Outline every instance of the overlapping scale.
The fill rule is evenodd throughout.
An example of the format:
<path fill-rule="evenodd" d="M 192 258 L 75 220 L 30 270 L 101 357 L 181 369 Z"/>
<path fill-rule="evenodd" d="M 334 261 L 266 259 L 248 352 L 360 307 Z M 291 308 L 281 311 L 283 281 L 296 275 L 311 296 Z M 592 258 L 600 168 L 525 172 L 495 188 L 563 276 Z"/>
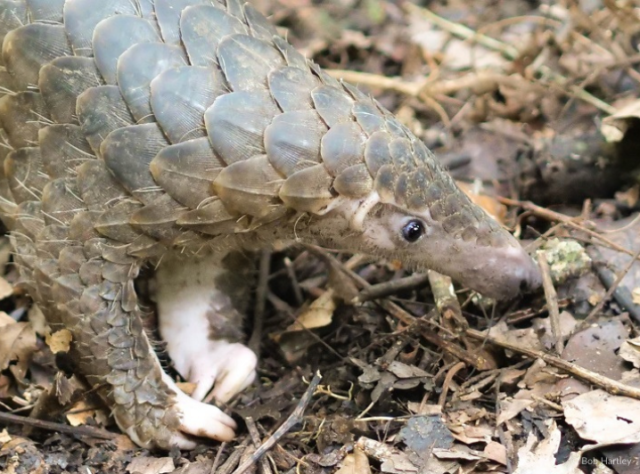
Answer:
<path fill-rule="evenodd" d="M 92 58 L 76 57 L 67 57 L 57 58 L 44 66 L 40 70 L 38 85 L 47 107 L 52 120 L 58 123 L 77 123 L 76 109 L 77 105 L 77 97 L 89 88 L 100 86 L 102 82 L 100 75 Z"/>
<path fill-rule="evenodd" d="M 275 117 L 270 125 L 264 131 L 264 142 L 267 155 L 271 163 L 280 174 L 287 177 L 302 169 L 313 165 L 321 161 L 320 152 L 322 137 L 327 133 L 327 128 L 314 110 L 302 110 L 291 112 L 287 112 Z"/>
<path fill-rule="evenodd" d="M 213 183 L 213 188 L 225 207 L 231 212 L 241 215 L 246 215 L 254 217 L 263 222 L 270 221 L 283 216 L 286 209 L 282 204 L 278 196 L 279 191 L 283 181 L 282 177 L 271 164 L 266 155 L 262 155 L 236 162 L 224 168 L 218 175 Z"/>
<path fill-rule="evenodd" d="M 267 127 L 280 112 L 268 91 L 254 90 L 229 93 L 217 98 L 214 103 L 205 113 L 205 122 L 210 142 L 215 152 L 227 165 L 265 153 L 264 144 L 264 134 Z"/>
<path fill-rule="evenodd" d="M 213 182 L 220 172 L 226 165 L 215 156 L 208 139 L 205 137 L 169 146 L 161 150 L 150 163 L 150 170 L 156 183 L 177 201 L 192 209 L 197 208 L 202 202 L 211 197 Z"/>
<path fill-rule="evenodd" d="M 176 143 L 201 137 L 206 137 L 204 114 L 218 96 L 228 92 L 221 73 L 218 69 L 203 67 L 185 66 L 169 69 L 156 76 L 151 83 L 151 106 L 156 119 L 171 142 Z"/>
<path fill-rule="evenodd" d="M 128 107 L 137 123 L 155 122 L 151 104 L 151 82 L 159 75 L 165 71 L 169 71 L 187 64 L 182 48 L 161 43 L 139 43 L 127 49 L 119 58 L 117 62 L 117 82 L 121 93 Z"/>
<path fill-rule="evenodd" d="M 220 9 L 210 5 L 190 6 L 184 10 L 180 19 L 180 26 L 182 41 L 190 59 L 191 64 L 195 66 L 211 67 L 218 64 L 217 53 L 218 45 L 222 38 L 235 34 L 246 34 L 248 30 L 247 26 L 237 18 Z"/>
<path fill-rule="evenodd" d="M 131 47 L 140 44 L 161 42 L 159 33 L 152 22 L 136 16 L 124 15 L 116 15 L 100 21 L 93 32 L 92 45 L 96 64 L 107 84 L 117 84 L 117 66 L 120 56 Z"/>
<path fill-rule="evenodd" d="M 236 34 L 222 38 L 218 47 L 218 61 L 229 85 L 233 91 L 268 90 L 268 77 L 270 72 L 286 65 L 282 56 L 273 45 L 248 35 Z"/>
<path fill-rule="evenodd" d="M 133 2 L 129 0 L 113 0 L 107 1 L 85 0 L 66 0 L 64 3 L 63 15 L 64 25 L 69 41 L 76 56 L 94 56 L 94 52 L 92 46 L 93 35 L 96 27 L 102 20 L 117 15 L 121 15 L 142 16 L 143 12 L 136 7 L 146 3 L 148 0 Z"/>
<path fill-rule="evenodd" d="M 12 30 L 5 36 L 2 48 L 3 61 L 19 90 L 25 90 L 29 87 L 37 87 L 39 75 L 42 66 L 59 57 L 67 56 L 72 54 L 63 25 L 40 24 L 34 23 Z"/>

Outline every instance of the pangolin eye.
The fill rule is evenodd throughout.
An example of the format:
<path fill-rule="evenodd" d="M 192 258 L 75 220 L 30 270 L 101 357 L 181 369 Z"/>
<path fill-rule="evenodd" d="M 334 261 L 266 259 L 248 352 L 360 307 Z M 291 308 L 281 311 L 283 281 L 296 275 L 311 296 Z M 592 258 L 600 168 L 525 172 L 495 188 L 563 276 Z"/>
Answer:
<path fill-rule="evenodd" d="M 410 243 L 413 243 L 420 239 L 425 232 L 425 226 L 423 222 L 419 220 L 415 219 L 406 223 L 402 229 L 402 235 L 405 240 Z"/>

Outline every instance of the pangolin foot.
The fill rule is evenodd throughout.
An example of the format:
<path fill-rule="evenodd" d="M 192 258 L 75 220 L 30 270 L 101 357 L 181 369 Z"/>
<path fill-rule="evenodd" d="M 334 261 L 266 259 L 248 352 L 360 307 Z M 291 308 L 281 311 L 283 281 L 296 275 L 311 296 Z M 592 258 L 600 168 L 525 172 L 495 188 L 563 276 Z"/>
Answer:
<path fill-rule="evenodd" d="M 197 385 L 191 397 L 197 400 L 203 400 L 213 387 L 212 394 L 215 401 L 225 403 L 249 386 L 255 380 L 256 374 L 257 357 L 254 352 L 242 344 L 220 340 L 209 342 L 205 353 L 194 356 L 188 358 L 184 372 L 188 381 Z"/>
<path fill-rule="evenodd" d="M 168 388 L 174 395 L 171 406 L 165 409 L 163 419 L 172 421 L 168 424 L 149 424 L 147 419 L 127 427 L 121 426 L 136 444 L 142 447 L 168 449 L 175 447 L 186 450 L 195 449 L 198 443 L 195 437 L 204 438 L 225 442 L 230 441 L 235 437 L 236 423 L 232 418 L 215 406 L 198 401 L 184 393 L 169 376 L 163 373 L 162 377 Z"/>

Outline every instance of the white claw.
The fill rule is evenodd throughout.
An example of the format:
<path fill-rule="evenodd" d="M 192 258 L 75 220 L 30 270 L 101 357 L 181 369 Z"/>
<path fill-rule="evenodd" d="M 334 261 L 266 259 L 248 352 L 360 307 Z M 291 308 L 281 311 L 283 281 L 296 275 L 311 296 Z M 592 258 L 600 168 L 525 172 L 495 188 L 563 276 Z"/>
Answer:
<path fill-rule="evenodd" d="M 254 352 L 247 347 L 241 344 L 229 344 L 224 341 L 220 341 L 220 344 L 225 344 L 224 351 L 224 356 L 216 363 L 217 377 L 216 383 L 213 393 L 214 399 L 219 402 L 225 403 L 249 386 L 256 379 L 256 372 L 257 358 Z"/>
<path fill-rule="evenodd" d="M 190 397 L 180 390 L 168 375 L 163 374 L 163 379 L 176 394 L 175 408 L 179 414 L 180 420 L 180 424 L 179 428 L 180 432 L 189 435 L 213 439 L 220 441 L 231 441 L 235 436 L 235 430 L 237 426 L 234 420 L 215 406 L 203 403 Z M 196 444 L 179 433 L 173 435 L 172 442 L 181 449 L 193 449 Z"/>
<path fill-rule="evenodd" d="M 209 342 L 207 353 L 190 360 L 189 369 L 187 379 L 196 385 L 196 389 L 192 395 L 195 400 L 202 400 L 216 383 L 213 392 L 214 399 L 219 402 L 225 403 L 246 388 L 255 380 L 257 360 L 255 353 L 245 346 L 238 343 L 230 343 L 224 340 Z"/>

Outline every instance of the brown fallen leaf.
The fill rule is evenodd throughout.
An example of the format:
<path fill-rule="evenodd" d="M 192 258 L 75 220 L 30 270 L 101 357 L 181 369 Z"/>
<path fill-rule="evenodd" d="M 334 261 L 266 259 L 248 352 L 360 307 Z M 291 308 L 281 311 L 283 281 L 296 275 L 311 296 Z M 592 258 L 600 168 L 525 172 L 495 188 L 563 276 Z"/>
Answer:
<path fill-rule="evenodd" d="M 70 425 L 75 427 L 89 424 L 103 426 L 107 425 L 109 420 L 108 416 L 105 411 L 90 407 L 85 401 L 80 400 L 70 409 L 66 417 Z M 89 421 L 93 419 L 95 421 Z"/>
<path fill-rule="evenodd" d="M 301 331 L 305 329 L 313 329 L 328 326 L 332 321 L 332 317 L 336 307 L 333 290 L 328 290 L 310 304 L 308 308 L 299 315 L 295 322 L 286 329 L 287 332 L 296 331 Z"/>
<path fill-rule="evenodd" d="M 360 450 L 381 463 L 381 471 L 392 474 L 411 474 L 419 472 L 419 468 L 411 461 L 409 454 L 379 441 L 368 438 L 360 437 L 355 446 Z"/>
<path fill-rule="evenodd" d="M 640 401 L 625 397 L 611 395 L 601 390 L 594 390 L 562 403 L 566 419 L 583 439 L 594 441 L 599 444 L 627 444 L 640 442 Z"/>
<path fill-rule="evenodd" d="M 23 380 L 27 371 L 33 353 L 37 351 L 35 332 L 29 323 L 17 322 L 5 315 L 0 320 L 0 370 L 10 369 L 13 375 L 19 380 Z"/>
<path fill-rule="evenodd" d="M 69 352 L 71 343 L 73 339 L 72 333 L 68 329 L 63 329 L 56 332 L 46 338 L 46 344 L 50 347 L 51 351 L 55 354 L 59 352 Z"/>
<path fill-rule="evenodd" d="M 468 183 L 460 181 L 455 181 L 458 186 L 473 202 L 481 207 L 497 221 L 503 224 L 507 213 L 507 208 L 493 197 L 487 195 L 479 194 L 474 188 L 474 186 Z"/>
<path fill-rule="evenodd" d="M 331 324 L 336 307 L 336 303 L 333 290 L 328 290 L 323 293 L 307 307 L 300 314 L 293 323 L 282 332 L 270 336 L 279 346 L 285 358 L 290 362 L 295 362 L 307 352 L 310 347 L 317 343 L 317 339 L 307 330 L 322 328 Z"/>
<path fill-rule="evenodd" d="M 2 300 L 12 295 L 14 291 L 13 285 L 10 284 L 7 280 L 2 277 L 0 277 L 0 300 Z"/>
<path fill-rule="evenodd" d="M 189 382 L 178 382 L 176 385 L 185 393 L 188 395 L 192 395 L 195 390 L 197 386 L 197 384 Z"/>
<path fill-rule="evenodd" d="M 534 400 L 520 399 L 516 399 L 509 397 L 500 403 L 500 412 L 497 418 L 496 423 L 497 426 L 507 421 L 516 417 L 521 412 L 529 407 L 534 404 Z"/>
<path fill-rule="evenodd" d="M 556 456 L 561 440 L 561 433 L 554 420 L 550 420 L 549 434 L 547 438 L 539 442 L 536 441 L 536 436 L 530 433 L 525 446 L 521 447 L 518 451 L 518 466 L 513 474 L 575 474 L 582 471 L 577 468 L 581 458 L 581 452 L 574 452 L 570 453 L 569 458 L 564 464 L 556 465 Z"/>
<path fill-rule="evenodd" d="M 0 432 L 0 446 L 1 446 L 11 441 L 12 437 L 8 432 L 6 428 Z"/>
<path fill-rule="evenodd" d="M 506 466 L 507 464 L 507 452 L 506 447 L 494 441 L 490 441 L 486 446 L 483 453 L 487 458 Z"/>
<path fill-rule="evenodd" d="M 603 119 L 600 130 L 605 138 L 608 142 L 618 142 L 622 140 L 627 132 L 630 128 L 632 123 L 640 117 L 640 100 L 635 100 L 622 107 L 615 113 Z"/>
<path fill-rule="evenodd" d="M 626 340 L 622 345 L 618 353 L 620 357 L 628 362 L 632 363 L 635 368 L 640 368 L 640 336 L 635 338 Z"/>
<path fill-rule="evenodd" d="M 51 467 L 48 463 L 45 455 L 32 440 L 23 437 L 13 436 L 0 444 L 0 459 L 5 460 L 3 473 L 20 473 L 27 472 L 31 474 L 45 474 L 51 471 Z"/>
<path fill-rule="evenodd" d="M 127 467 L 127 472 L 133 474 L 158 474 L 171 473 L 176 469 L 172 458 L 168 457 L 158 458 L 141 456 L 134 459 Z"/>
<path fill-rule="evenodd" d="M 372 472 L 366 454 L 360 449 L 356 448 L 352 454 L 347 455 L 341 464 L 341 467 L 336 472 L 336 474 L 368 474 Z"/>

